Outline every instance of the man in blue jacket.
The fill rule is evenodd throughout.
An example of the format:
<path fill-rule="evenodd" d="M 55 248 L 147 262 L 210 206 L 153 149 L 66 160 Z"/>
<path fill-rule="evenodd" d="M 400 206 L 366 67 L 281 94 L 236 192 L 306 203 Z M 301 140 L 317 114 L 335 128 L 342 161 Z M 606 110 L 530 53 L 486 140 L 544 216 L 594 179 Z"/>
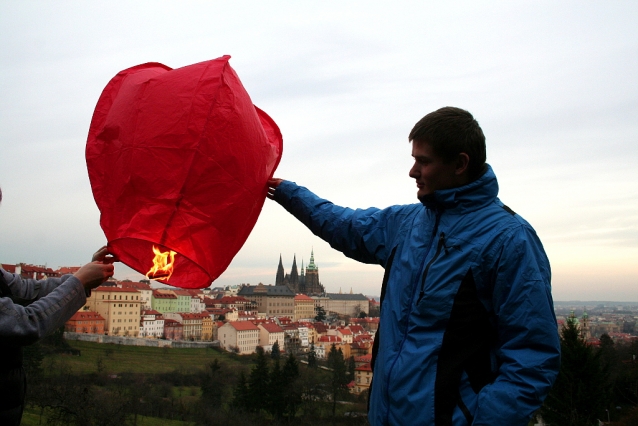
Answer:
<path fill-rule="evenodd" d="M 369 402 L 369 421 L 371 425 L 525 426 L 544 399 L 557 376 L 560 364 L 560 348 L 550 286 L 550 266 L 541 243 L 532 227 L 497 198 L 498 186 L 495 174 L 486 161 L 485 136 L 470 112 L 447 106 L 427 115 L 416 124 L 409 136 L 414 164 L 409 173 L 417 185 L 418 204 L 355 210 L 334 205 L 292 182 L 274 178 L 269 181 L 269 195 L 320 237 L 347 256 L 365 263 L 377 263 L 386 268 L 381 291 L 381 319 L 374 346 L 372 364 L 374 375 Z"/>

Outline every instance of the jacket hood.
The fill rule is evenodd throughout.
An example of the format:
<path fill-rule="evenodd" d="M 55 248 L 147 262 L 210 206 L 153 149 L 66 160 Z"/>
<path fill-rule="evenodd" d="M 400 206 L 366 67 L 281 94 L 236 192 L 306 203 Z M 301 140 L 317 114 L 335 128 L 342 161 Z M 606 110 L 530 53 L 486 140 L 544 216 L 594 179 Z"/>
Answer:
<path fill-rule="evenodd" d="M 445 210 L 451 214 L 462 214 L 476 210 L 494 201 L 498 194 L 498 183 L 494 172 L 490 165 L 486 163 L 486 171 L 476 180 L 466 185 L 454 188 L 442 190 L 438 190 L 431 194 L 420 198 L 421 203 L 428 209 L 437 210 Z"/>

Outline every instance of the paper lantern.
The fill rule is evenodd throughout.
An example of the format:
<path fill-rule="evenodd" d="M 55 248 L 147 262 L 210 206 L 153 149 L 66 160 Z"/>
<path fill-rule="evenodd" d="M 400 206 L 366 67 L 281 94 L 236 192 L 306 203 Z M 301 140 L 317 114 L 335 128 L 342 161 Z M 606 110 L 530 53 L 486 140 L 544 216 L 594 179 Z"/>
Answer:
<path fill-rule="evenodd" d="M 143 274 L 180 288 L 202 288 L 208 286 L 225 270 L 244 243 L 256 223 L 267 194 L 266 182 L 273 174 L 280 160 L 283 148 L 281 134 L 275 122 L 265 113 L 253 105 L 249 96 L 229 63 L 229 55 L 220 58 L 176 69 L 157 63 L 142 64 L 119 72 L 106 86 L 97 103 L 89 131 L 86 149 L 87 166 L 94 197 L 101 214 L 100 223 L 112 252 L 122 262 Z M 172 256 L 172 275 L 163 269 L 168 265 L 153 266 L 154 259 L 169 263 Z"/>

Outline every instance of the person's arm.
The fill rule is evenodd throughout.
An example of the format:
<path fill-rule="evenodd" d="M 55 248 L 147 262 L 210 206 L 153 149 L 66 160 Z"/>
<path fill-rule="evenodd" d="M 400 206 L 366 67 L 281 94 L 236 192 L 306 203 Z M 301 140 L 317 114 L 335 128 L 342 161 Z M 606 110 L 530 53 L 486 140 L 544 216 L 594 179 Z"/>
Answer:
<path fill-rule="evenodd" d="M 484 387 L 479 394 L 478 409 L 472 426 L 486 426 L 500 424 L 525 426 L 534 412 L 540 407 L 556 378 L 560 367 L 560 344 L 551 294 L 549 264 L 540 242 L 532 229 L 525 227 L 507 237 L 505 243 L 495 255 L 496 260 L 493 296 L 493 304 L 497 320 L 498 336 L 497 358 L 500 365 L 494 382 Z"/>
<path fill-rule="evenodd" d="M 306 188 L 299 186 L 292 182 L 279 179 L 270 179 L 268 197 L 276 201 L 311 230 L 315 234 L 349 257 L 362 262 L 384 264 L 388 256 L 393 236 L 396 232 L 402 217 L 403 206 L 396 206 L 381 210 L 376 208 L 360 209 L 353 209 L 341 207 L 317 196 Z"/>
<path fill-rule="evenodd" d="M 20 305 L 25 306 L 47 295 L 57 288 L 67 277 L 64 276 L 59 278 L 55 277 L 41 280 L 25 279 L 10 283 L 10 289 L 14 300 Z M 83 284 L 89 294 L 91 289 L 97 287 L 101 282 L 102 274 L 101 267 L 88 264 L 83 267 L 74 274 Z M 115 260 L 105 245 L 96 251 L 92 257 L 92 263 L 96 262 L 99 264 L 112 264 Z M 89 282 L 97 278 L 98 282 Z"/>
<path fill-rule="evenodd" d="M 101 261 L 96 261 L 85 265 L 73 275 L 66 275 L 60 278 L 51 278 L 41 281 L 25 279 L 0 269 L 14 299 L 22 301 L 33 301 L 25 306 L 16 303 L 9 297 L 0 297 L 0 342 L 10 345 L 21 346 L 33 343 L 64 324 L 73 314 L 85 304 L 86 300 L 85 290 L 97 287 L 113 275 L 113 265 L 103 257 Z"/>

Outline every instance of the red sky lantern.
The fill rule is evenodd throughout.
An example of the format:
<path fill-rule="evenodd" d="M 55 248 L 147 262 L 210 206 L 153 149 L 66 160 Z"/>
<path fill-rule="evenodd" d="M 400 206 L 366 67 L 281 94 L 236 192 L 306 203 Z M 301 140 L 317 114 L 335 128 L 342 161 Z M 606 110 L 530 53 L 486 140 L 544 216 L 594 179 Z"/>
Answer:
<path fill-rule="evenodd" d="M 265 113 L 253 105 L 249 96 L 229 63 L 230 55 L 177 69 L 157 63 L 142 64 L 119 72 L 106 86 L 97 103 L 90 126 L 86 149 L 87 166 L 94 197 L 101 214 L 100 223 L 112 252 L 125 264 L 148 277 L 182 288 L 202 288 L 208 286 L 225 270 L 248 237 L 262 209 L 267 193 L 266 181 L 273 175 L 282 155 L 282 136 L 275 122 Z"/>

